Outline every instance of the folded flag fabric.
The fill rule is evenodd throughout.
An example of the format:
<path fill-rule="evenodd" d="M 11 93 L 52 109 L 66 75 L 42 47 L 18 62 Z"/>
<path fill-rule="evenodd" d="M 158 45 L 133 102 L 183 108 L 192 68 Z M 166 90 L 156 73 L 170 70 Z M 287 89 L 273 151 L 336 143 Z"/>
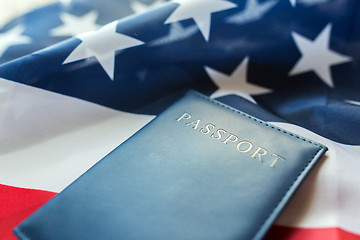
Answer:
<path fill-rule="evenodd" d="M 1 199 L 0 238 L 13 239 L 12 228 L 55 194 L 62 190 L 85 171 L 178 98 L 187 89 L 195 89 L 220 101 L 269 122 L 329 146 L 329 153 L 310 175 L 268 234 L 267 239 L 360 239 L 359 183 L 360 121 L 360 23 L 359 19 L 360 3 L 355 0 L 201 0 L 154 1 L 75 0 L 58 2 L 31 12 L 10 22 L 0 30 L 0 78 L 0 121 L 1 125 L 0 192 Z"/>

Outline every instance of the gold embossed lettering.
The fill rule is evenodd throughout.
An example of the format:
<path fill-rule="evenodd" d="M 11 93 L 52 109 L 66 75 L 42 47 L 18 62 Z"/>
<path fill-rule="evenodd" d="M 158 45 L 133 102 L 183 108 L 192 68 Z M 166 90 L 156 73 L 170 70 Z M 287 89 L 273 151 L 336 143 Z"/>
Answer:
<path fill-rule="evenodd" d="M 256 154 L 258 157 L 259 161 L 263 162 L 261 161 L 263 161 L 261 157 L 266 155 L 267 154 L 267 150 L 263 149 L 265 148 L 258 147 L 257 148 L 251 156 L 252 158 L 256 158 Z"/>
<path fill-rule="evenodd" d="M 177 119 L 177 121 L 181 121 L 183 119 L 190 119 L 191 117 L 191 115 L 190 114 L 185 112 L 184 114 Z"/>
<path fill-rule="evenodd" d="M 230 133 L 230 135 L 223 141 L 222 142 L 222 143 L 227 144 L 228 141 L 235 143 L 237 140 L 238 142 L 238 137 L 237 136 Z"/>
<path fill-rule="evenodd" d="M 188 126 L 192 126 L 192 128 L 197 129 L 198 126 L 200 122 L 200 119 L 198 119 L 196 120 L 186 124 Z"/>
<path fill-rule="evenodd" d="M 210 133 L 211 129 L 210 131 L 210 127 L 212 129 L 216 128 L 214 127 L 216 126 L 210 123 L 209 123 L 205 125 L 205 131 L 204 128 L 201 128 L 199 131 L 204 134 L 206 135 L 206 134 Z"/>
<path fill-rule="evenodd" d="M 211 136 L 213 138 L 217 140 L 221 139 L 222 135 L 226 133 L 226 130 L 222 129 L 218 129 L 215 134 L 214 132 Z"/>
<path fill-rule="evenodd" d="M 245 153 L 250 151 L 251 150 L 253 145 L 252 144 L 251 142 L 244 140 L 242 141 L 240 141 L 237 145 L 238 152 L 239 151 Z M 246 146 L 247 144 L 247 148 L 243 148 L 240 146 L 244 145 Z"/>
<path fill-rule="evenodd" d="M 275 165 L 280 158 L 283 162 L 285 162 L 285 158 L 282 157 L 276 154 L 272 154 L 272 156 L 276 157 L 275 158 L 269 166 L 271 167 L 275 167 Z"/>

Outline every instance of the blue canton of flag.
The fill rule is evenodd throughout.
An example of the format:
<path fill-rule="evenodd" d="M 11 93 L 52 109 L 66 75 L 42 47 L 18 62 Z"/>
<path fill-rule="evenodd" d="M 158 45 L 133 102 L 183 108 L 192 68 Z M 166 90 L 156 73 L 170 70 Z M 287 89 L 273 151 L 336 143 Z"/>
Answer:
<path fill-rule="evenodd" d="M 2 99 L 0 117 L 3 135 L 0 139 L 4 152 L 0 165 L 0 180 L 4 187 L 23 188 L 58 193 L 113 148 L 139 129 L 189 89 L 195 89 L 233 107 L 279 126 L 315 140 L 329 147 L 327 157 L 310 175 L 268 234 L 268 239 L 360 239 L 360 212 L 358 206 L 360 177 L 357 173 L 360 163 L 357 159 L 360 152 L 360 79 L 360 3 L 355 0 L 178 0 L 171 1 L 109 0 L 69 0 L 54 3 L 26 14 L 8 23 L 0 31 L 0 95 Z M 4 201 L 10 201 L 13 197 L 11 188 Z M 4 216 L 4 226 L 14 226 Z M 44 150 L 52 159 L 44 158 Z M 19 209 L 27 207 L 20 204 Z"/>

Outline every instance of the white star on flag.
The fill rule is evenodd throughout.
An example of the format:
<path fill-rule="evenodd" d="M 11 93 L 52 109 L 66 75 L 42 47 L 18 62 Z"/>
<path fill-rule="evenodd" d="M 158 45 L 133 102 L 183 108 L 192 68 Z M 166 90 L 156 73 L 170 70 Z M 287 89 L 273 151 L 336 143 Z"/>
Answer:
<path fill-rule="evenodd" d="M 82 16 L 76 16 L 66 13 L 61 13 L 60 18 L 64 24 L 58 27 L 51 30 L 50 33 L 53 36 L 69 36 L 73 37 L 85 32 L 95 30 L 97 29 L 101 26 L 95 23 L 98 18 L 98 13 L 95 11 L 90 11 L 89 13 L 85 14 Z"/>
<path fill-rule="evenodd" d="M 305 5 L 309 6 L 313 5 L 327 2 L 329 0 L 299 0 L 300 3 Z"/>
<path fill-rule="evenodd" d="M 208 67 L 204 67 L 206 71 L 213 81 L 218 87 L 219 89 L 213 93 L 210 97 L 213 98 L 217 98 L 225 95 L 229 95 L 233 94 L 238 95 L 250 101 L 251 102 L 256 103 L 254 99 L 252 98 L 250 94 L 255 95 L 263 94 L 271 92 L 272 90 L 252 84 L 247 82 L 247 70 L 249 59 L 247 56 L 239 65 L 235 70 L 230 76 L 226 75 Z"/>
<path fill-rule="evenodd" d="M 214 13 L 226 10 L 237 7 L 237 5 L 231 2 L 223 0 L 200 0 L 196 1 L 190 0 L 174 0 L 173 2 L 180 4 L 171 15 L 166 19 L 165 24 L 172 23 L 192 18 L 198 27 L 200 31 L 207 42 L 209 40 L 211 21 L 211 14 Z"/>
<path fill-rule="evenodd" d="M 119 50 L 124 50 L 132 47 L 137 46 L 144 44 L 145 43 L 134 38 L 116 32 L 116 29 L 118 21 L 115 21 L 106 25 L 97 31 L 88 32 L 81 35 L 77 37 L 82 41 L 73 51 L 66 59 L 63 63 L 64 64 L 70 63 L 76 61 L 92 57 L 95 57 L 112 81 L 114 78 L 115 52 Z"/>
<path fill-rule="evenodd" d="M 296 5 L 296 0 L 289 0 L 292 6 L 295 7 Z"/>
<path fill-rule="evenodd" d="M 4 53 L 10 46 L 25 44 L 33 42 L 32 41 L 30 37 L 22 35 L 23 31 L 24 33 L 25 27 L 22 25 L 16 25 L 18 26 L 14 27 L 6 32 L 2 33 L 0 33 L 0 58 Z"/>
<path fill-rule="evenodd" d="M 329 49 L 330 36 L 332 25 L 328 24 L 317 37 L 314 41 L 312 41 L 294 32 L 293 31 L 292 36 L 302 55 L 300 59 L 292 69 L 289 74 L 290 76 L 310 71 L 314 71 L 321 79 L 322 81 L 330 87 L 334 87 L 334 86 L 330 71 L 330 66 L 343 63 L 350 61 L 353 58 L 339 54 Z"/>
<path fill-rule="evenodd" d="M 329 0 L 289 0 L 293 8 L 294 7 L 295 7 L 297 3 L 306 5 L 308 6 L 316 4 L 323 3 L 327 2 Z"/>
<path fill-rule="evenodd" d="M 159 6 L 163 4 L 164 4 L 165 1 L 163 0 L 156 0 L 150 4 L 146 4 L 136 1 L 132 1 L 130 2 L 130 6 L 134 12 L 138 14 L 138 13 L 142 13 L 147 11 L 151 9 Z"/>
<path fill-rule="evenodd" d="M 355 106 L 360 106 L 360 102 L 352 100 L 345 100 L 345 102 L 347 102 L 348 104 L 357 105 Z"/>
<path fill-rule="evenodd" d="M 278 1 L 270 1 L 262 3 L 258 3 L 258 0 L 248 0 L 245 7 L 245 10 L 235 15 L 231 16 L 227 18 L 227 22 L 240 24 L 261 19 L 261 17 L 273 7 L 277 2 Z"/>

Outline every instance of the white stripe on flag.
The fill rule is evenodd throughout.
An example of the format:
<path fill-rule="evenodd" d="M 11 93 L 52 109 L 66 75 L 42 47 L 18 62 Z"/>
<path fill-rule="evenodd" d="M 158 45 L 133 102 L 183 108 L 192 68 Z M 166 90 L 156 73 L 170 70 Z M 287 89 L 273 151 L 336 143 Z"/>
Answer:
<path fill-rule="evenodd" d="M 151 120 L 153 116 L 140 115 L 117 111 L 84 101 L 9 81 L 0 78 L 0 183 L 13 186 L 58 192 L 62 190 L 99 160 Z"/>
<path fill-rule="evenodd" d="M 276 223 L 279 225 L 312 228 L 339 227 L 356 234 L 360 234 L 360 209 L 359 205 L 360 193 L 359 189 L 360 183 L 360 176 L 359 172 L 360 166 L 360 146 L 354 146 L 341 144 L 327 139 L 305 129 L 291 124 L 281 123 L 273 123 L 273 124 L 305 137 L 323 144 L 329 148 L 325 156 L 319 163 L 300 187 Z"/>

